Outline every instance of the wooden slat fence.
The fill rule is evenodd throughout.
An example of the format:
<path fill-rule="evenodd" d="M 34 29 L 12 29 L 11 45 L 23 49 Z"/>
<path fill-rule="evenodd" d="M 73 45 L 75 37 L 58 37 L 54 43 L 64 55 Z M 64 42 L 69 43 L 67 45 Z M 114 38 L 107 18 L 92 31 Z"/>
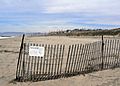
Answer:
<path fill-rule="evenodd" d="M 18 72 L 16 76 L 19 81 L 23 81 L 30 80 L 34 81 L 43 80 L 57 78 L 62 75 L 62 66 L 64 51 L 65 45 L 46 45 L 30 44 L 26 44 L 25 42 L 24 46 L 23 53 L 22 55 L 19 63 L 21 63 L 18 66 Z M 36 57 L 32 56 L 29 56 L 29 46 L 41 46 L 45 48 L 45 52 L 44 57 L 40 57 L 34 56 Z"/>
<path fill-rule="evenodd" d="M 118 40 L 105 40 L 103 45 L 102 41 L 100 41 L 88 44 L 83 45 L 81 44 L 75 45 L 77 44 L 73 45 L 70 45 L 69 48 L 67 60 L 66 65 L 65 72 L 65 76 L 71 76 L 81 74 L 83 74 L 95 71 L 106 69 L 120 67 L 120 41 Z"/>
<path fill-rule="evenodd" d="M 118 40 L 114 39 L 116 40 L 112 40 L 98 41 L 93 43 L 85 44 L 77 44 L 69 45 L 68 49 L 65 48 L 65 45 L 51 45 L 45 44 L 47 45 L 41 44 L 36 44 L 24 43 L 23 49 L 22 49 L 20 57 L 18 60 L 17 70 L 16 75 L 16 79 L 19 81 L 34 81 L 45 80 L 54 79 L 62 77 L 67 77 L 76 75 L 80 74 L 84 74 L 92 72 L 106 69 L 120 67 L 120 40 Z M 37 57 L 29 56 L 29 47 L 31 46 L 41 46 L 45 48 L 45 50 L 44 57 Z M 66 49 L 67 50 L 68 50 L 67 54 L 67 58 L 64 53 Z"/>
<path fill-rule="evenodd" d="M 115 68 L 120 66 L 120 40 L 106 40 L 105 42 L 104 51 L 103 55 L 104 53 L 104 59 L 103 57 L 104 63 L 104 67 L 102 68 L 106 69 L 111 68 Z"/>
<path fill-rule="evenodd" d="M 80 44 L 76 45 L 70 45 L 69 48 L 67 60 L 66 64 L 65 73 L 66 76 L 71 76 L 83 73 L 90 72 L 94 70 L 96 70 L 101 69 L 99 68 L 101 67 L 96 65 L 99 65 L 101 64 L 101 55 L 100 57 L 101 53 L 101 42 L 94 42 L 96 43 L 81 45 L 83 44 L 78 45 Z M 96 66 L 97 66 L 98 67 L 94 67 Z"/>

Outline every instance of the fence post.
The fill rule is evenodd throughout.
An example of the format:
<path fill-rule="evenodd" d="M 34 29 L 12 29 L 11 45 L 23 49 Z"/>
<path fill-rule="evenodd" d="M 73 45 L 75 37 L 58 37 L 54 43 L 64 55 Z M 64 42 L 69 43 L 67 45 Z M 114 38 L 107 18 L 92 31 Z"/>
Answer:
<path fill-rule="evenodd" d="M 104 58 L 103 54 L 104 50 L 104 39 L 103 38 L 104 38 L 102 34 L 102 46 L 101 52 L 102 56 L 102 62 L 101 71 L 104 67 L 103 68 L 104 65 Z"/>
<path fill-rule="evenodd" d="M 16 80 L 18 77 L 18 67 L 20 63 L 21 55 L 23 47 L 24 40 L 25 34 L 23 34 L 21 43 L 19 55 L 17 65 L 16 76 Z"/>

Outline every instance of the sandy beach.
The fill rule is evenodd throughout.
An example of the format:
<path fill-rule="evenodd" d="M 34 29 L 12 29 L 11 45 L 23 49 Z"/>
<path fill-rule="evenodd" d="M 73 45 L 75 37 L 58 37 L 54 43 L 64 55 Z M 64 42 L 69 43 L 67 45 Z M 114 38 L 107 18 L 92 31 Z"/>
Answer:
<path fill-rule="evenodd" d="M 91 73 L 84 75 L 80 75 L 72 77 L 66 78 L 62 78 L 54 80 L 50 80 L 34 82 L 18 82 L 14 81 L 15 77 L 17 61 L 20 47 L 21 42 L 21 38 L 19 37 L 16 37 L 14 38 L 1 39 L 0 42 L 0 86 L 120 86 L 120 68 L 112 69 L 105 70 Z M 82 44 L 86 43 L 90 43 L 95 42 L 101 40 L 101 37 L 68 37 L 60 36 L 62 37 L 56 36 L 57 37 L 51 36 L 43 36 L 41 37 L 25 37 L 25 42 L 28 43 L 48 44 L 66 44 L 64 45 L 68 46 L 72 44 L 78 44 L 82 43 Z M 105 39 L 115 39 L 115 37 L 105 37 Z M 117 39 L 119 39 L 118 37 Z"/>

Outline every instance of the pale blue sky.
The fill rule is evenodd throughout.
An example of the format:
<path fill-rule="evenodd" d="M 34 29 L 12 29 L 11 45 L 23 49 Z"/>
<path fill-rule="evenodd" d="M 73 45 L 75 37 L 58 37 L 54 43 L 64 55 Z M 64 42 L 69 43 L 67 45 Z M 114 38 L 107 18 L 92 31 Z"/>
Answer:
<path fill-rule="evenodd" d="M 120 0 L 0 0 L 0 32 L 12 31 L 19 32 L 17 31 L 31 32 L 35 32 L 37 31 L 42 32 L 46 32 L 57 29 L 64 30 L 62 29 L 82 28 L 80 27 L 87 28 L 111 28 L 120 27 Z"/>

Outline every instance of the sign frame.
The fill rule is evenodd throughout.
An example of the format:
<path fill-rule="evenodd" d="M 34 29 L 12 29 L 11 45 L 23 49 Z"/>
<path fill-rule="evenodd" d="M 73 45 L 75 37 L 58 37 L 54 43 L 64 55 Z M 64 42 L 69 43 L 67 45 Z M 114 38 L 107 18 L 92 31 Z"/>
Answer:
<path fill-rule="evenodd" d="M 40 57 L 44 57 L 44 53 L 45 51 L 44 47 L 36 46 L 29 46 L 29 56 L 35 56 Z"/>

